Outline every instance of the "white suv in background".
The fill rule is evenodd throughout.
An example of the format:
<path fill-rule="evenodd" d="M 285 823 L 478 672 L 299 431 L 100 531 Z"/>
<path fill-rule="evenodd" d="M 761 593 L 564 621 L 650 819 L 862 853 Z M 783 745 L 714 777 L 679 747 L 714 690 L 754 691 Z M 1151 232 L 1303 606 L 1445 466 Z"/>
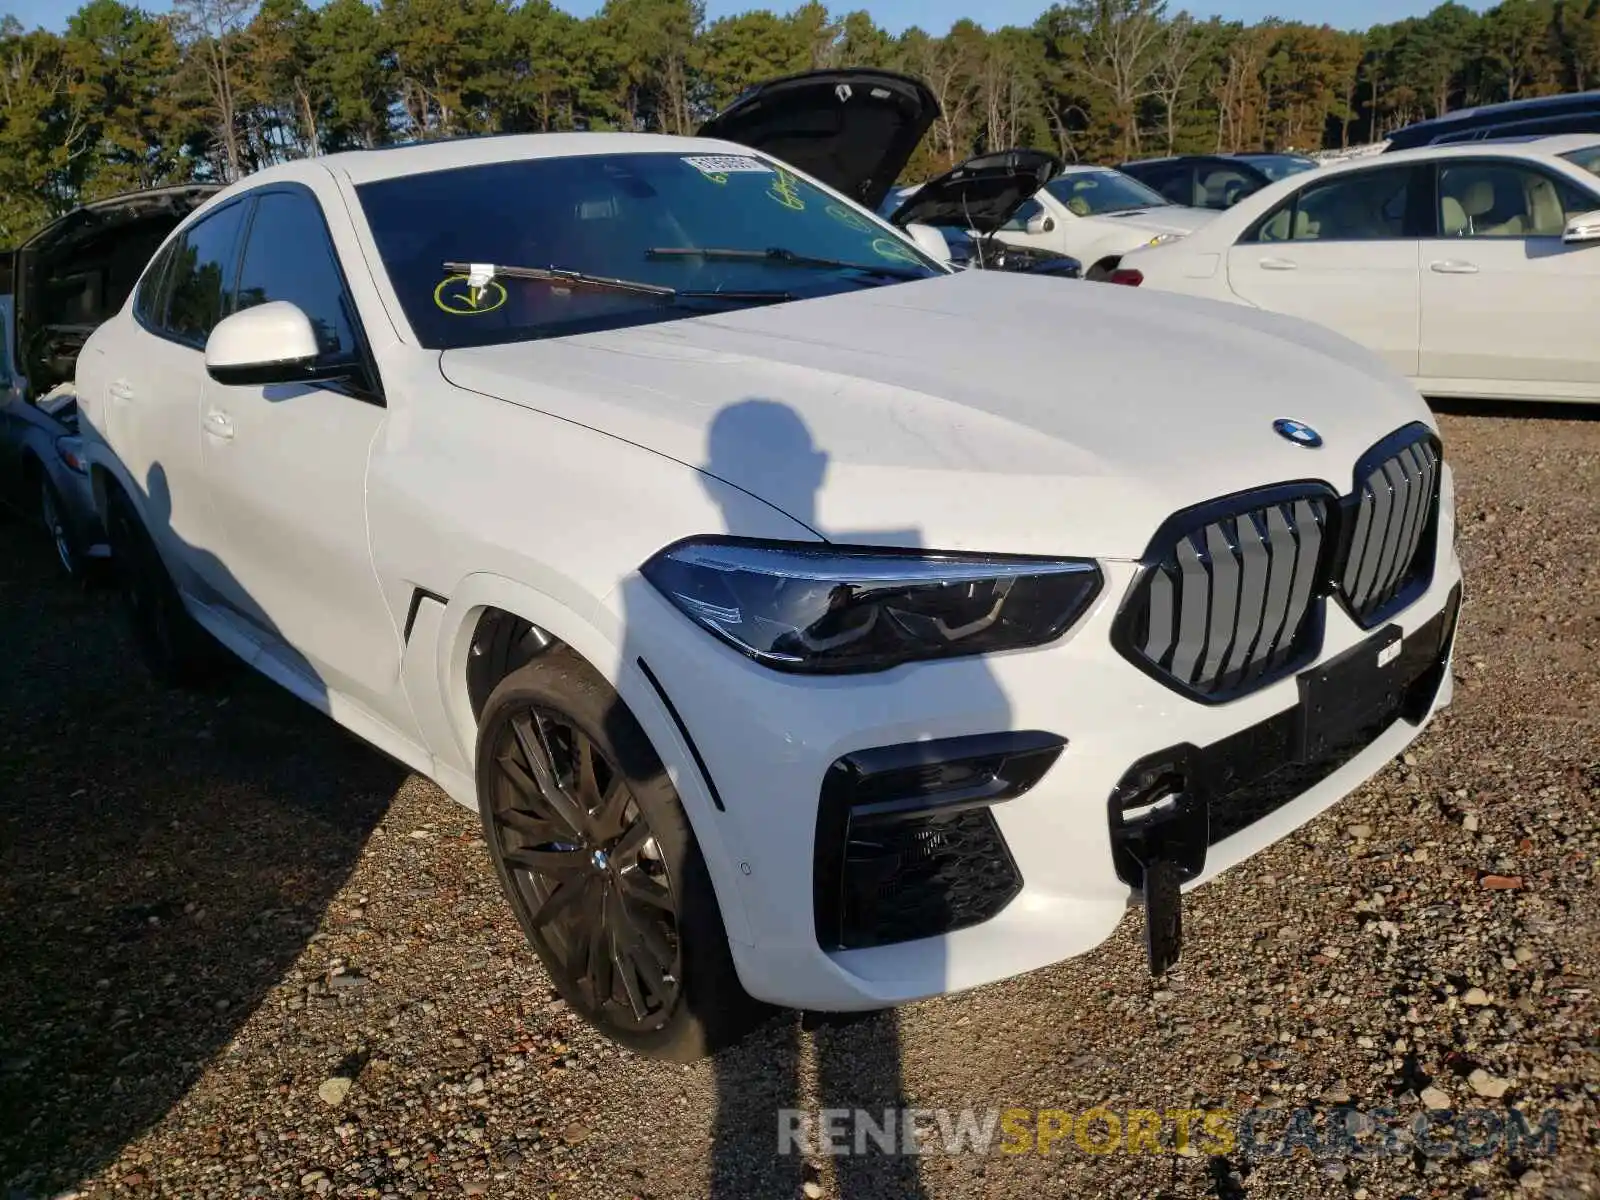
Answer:
<path fill-rule="evenodd" d="M 1404 381 L 1357 347 L 1307 324 L 1203 302 L 992 271 L 951 272 L 857 202 L 779 159 L 734 142 L 621 134 L 554 134 L 440 142 L 286 163 L 230 185 L 180 226 L 78 361 L 88 458 L 143 656 L 165 679 L 190 679 L 213 668 L 215 642 L 481 812 L 489 854 L 526 934 L 575 1011 L 643 1054 L 689 1059 L 737 1036 L 767 1003 L 823 1010 L 875 1009 L 997 980 L 1090 950 L 1143 898 L 1154 970 L 1180 950 L 1180 889 L 1215 875 L 1329 807 L 1401 751 L 1448 698 L 1459 585 L 1451 479 L 1430 413 Z M 855 74 L 856 88 L 810 96 L 830 120 L 876 124 L 919 101 L 892 76 Z"/>

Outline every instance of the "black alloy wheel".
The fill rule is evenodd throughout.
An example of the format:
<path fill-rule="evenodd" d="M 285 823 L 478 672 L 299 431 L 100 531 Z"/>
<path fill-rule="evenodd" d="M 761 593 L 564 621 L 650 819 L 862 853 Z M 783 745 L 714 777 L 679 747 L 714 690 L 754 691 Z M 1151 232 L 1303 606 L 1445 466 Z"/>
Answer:
<path fill-rule="evenodd" d="M 501 785 L 490 795 L 486 827 L 512 881 L 529 937 L 555 972 L 576 991 L 593 1017 L 624 1032 L 645 1032 L 658 1028 L 672 1016 L 678 1001 L 682 974 L 677 902 L 662 851 L 624 776 L 584 731 L 561 713 L 529 706 L 506 720 L 493 756 Z"/>
<path fill-rule="evenodd" d="M 505 676 L 482 703 L 476 751 L 476 790 L 484 833 L 499 882 L 525 935 L 571 1010 L 609 1039 L 647 1057 L 690 1063 L 737 1041 L 774 1011 L 748 996 L 738 976 L 718 897 L 688 813 L 648 735 L 608 681 L 569 647 L 557 642 Z"/>

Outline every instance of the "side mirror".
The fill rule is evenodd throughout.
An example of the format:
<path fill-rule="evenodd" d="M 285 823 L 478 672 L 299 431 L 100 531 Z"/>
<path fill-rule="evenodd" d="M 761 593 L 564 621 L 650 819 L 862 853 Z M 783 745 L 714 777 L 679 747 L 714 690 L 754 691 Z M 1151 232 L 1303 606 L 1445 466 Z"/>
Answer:
<path fill-rule="evenodd" d="M 351 372 L 348 364 L 318 365 L 321 352 L 313 326 L 303 310 L 288 301 L 271 301 L 236 312 L 215 325 L 205 346 L 205 363 L 208 374 L 219 383 L 232 386 L 259 386 L 310 382 L 345 377 Z"/>
<path fill-rule="evenodd" d="M 1600 242 L 1600 209 L 1575 215 L 1567 221 L 1563 233 L 1563 242 L 1570 244 L 1580 244 Z"/>
<path fill-rule="evenodd" d="M 905 231 L 912 241 L 925 253 L 941 263 L 949 263 L 952 257 L 948 242 L 940 230 L 932 226 L 916 223 L 905 226 Z"/>
<path fill-rule="evenodd" d="M 1053 217 L 1044 212 L 1039 212 L 1030 217 L 1026 224 L 1026 232 L 1032 235 L 1038 235 L 1053 232 L 1056 226 Z"/>

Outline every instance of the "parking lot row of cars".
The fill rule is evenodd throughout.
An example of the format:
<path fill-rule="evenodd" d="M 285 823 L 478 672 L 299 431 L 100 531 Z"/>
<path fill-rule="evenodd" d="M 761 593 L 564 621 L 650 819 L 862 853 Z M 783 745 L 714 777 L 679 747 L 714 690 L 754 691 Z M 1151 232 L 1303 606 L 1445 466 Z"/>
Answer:
<path fill-rule="evenodd" d="M 19 379 L 70 384 L 78 426 L 48 433 L 28 412 L 20 468 L 72 487 L 116 568 L 135 645 L 159 679 L 189 684 L 239 659 L 478 810 L 505 896 L 572 1009 L 620 1043 L 663 1058 L 693 1058 L 740 1036 L 769 1004 L 837 1011 L 882 1008 L 1003 978 L 1092 949 L 1140 902 L 1152 971 L 1168 969 L 1182 950 L 1182 894 L 1329 807 L 1406 747 L 1453 694 L 1449 664 L 1462 592 L 1451 473 L 1433 419 L 1401 361 L 1243 296 L 1080 282 L 1064 259 L 1113 284 L 1249 215 L 1285 255 L 1358 210 L 1384 243 L 1463 210 L 1462 250 L 1497 212 L 1425 155 L 1379 165 L 1408 179 L 1399 206 L 1353 166 L 1292 173 L 1221 212 L 1170 204 L 1129 175 L 1020 150 L 985 156 L 911 190 L 894 186 L 939 108 L 918 80 L 859 70 L 812 72 L 752 88 L 691 138 L 575 133 L 441 141 L 282 163 L 222 188 L 180 188 L 91 205 L 22 250 L 13 285 Z M 1562 232 L 1522 231 L 1584 255 L 1587 170 L 1540 149 L 1528 170 L 1554 173 Z M 1330 276 L 1361 278 L 1364 236 L 1328 238 L 1356 257 Z M 1213 279 L 1231 250 L 1172 272 L 1172 279 Z"/>

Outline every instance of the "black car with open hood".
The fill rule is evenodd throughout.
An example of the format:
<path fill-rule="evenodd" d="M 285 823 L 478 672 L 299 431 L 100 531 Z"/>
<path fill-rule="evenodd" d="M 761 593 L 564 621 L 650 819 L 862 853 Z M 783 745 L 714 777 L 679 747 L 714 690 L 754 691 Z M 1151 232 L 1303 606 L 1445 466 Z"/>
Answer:
<path fill-rule="evenodd" d="M 697 135 L 741 143 L 786 162 L 869 208 L 878 208 L 942 109 L 931 90 L 918 79 L 892 72 L 869 69 L 812 70 L 755 84 L 700 127 Z"/>

